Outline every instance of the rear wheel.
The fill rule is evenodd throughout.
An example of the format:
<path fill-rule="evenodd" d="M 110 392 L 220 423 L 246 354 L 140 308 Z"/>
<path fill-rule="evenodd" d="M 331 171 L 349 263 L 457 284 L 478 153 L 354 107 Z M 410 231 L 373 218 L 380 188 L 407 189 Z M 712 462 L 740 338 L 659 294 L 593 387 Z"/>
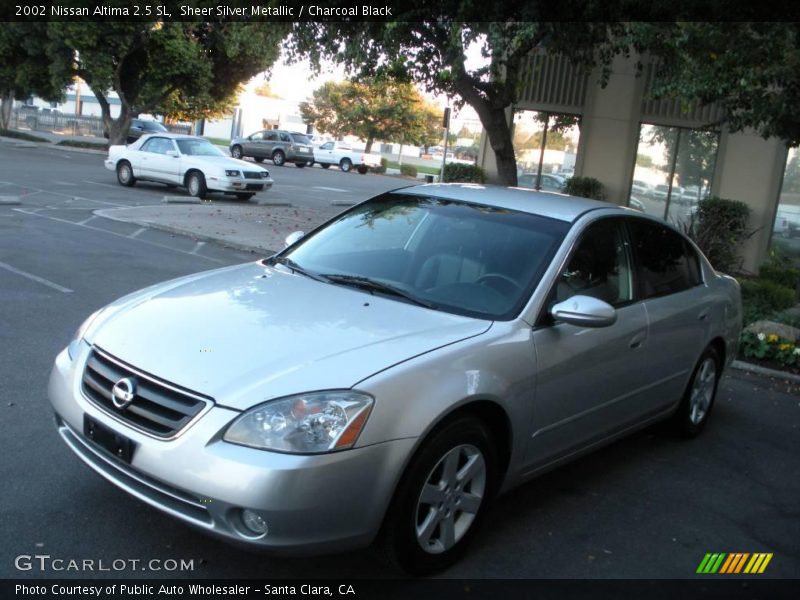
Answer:
<path fill-rule="evenodd" d="M 198 171 L 191 171 L 186 178 L 186 187 L 190 195 L 195 197 L 204 198 L 207 193 L 207 189 L 204 175 Z"/>
<path fill-rule="evenodd" d="M 135 185 L 136 181 L 135 177 L 133 176 L 132 167 L 128 161 L 120 161 L 117 165 L 116 169 L 118 181 L 121 185 L 128 187 Z"/>
<path fill-rule="evenodd" d="M 298 162 L 296 163 L 295 163 L 297 168 L 303 168 L 307 165 L 306 164 L 305 162 Z"/>
<path fill-rule="evenodd" d="M 241 146 L 237 145 L 236 145 L 231 148 L 231 156 L 234 158 L 238 159 L 242 159 L 243 155 L 243 150 Z"/>
<path fill-rule="evenodd" d="M 331 165 L 328 163 L 320 163 L 320 166 L 324 169 L 328 169 Z"/>
<path fill-rule="evenodd" d="M 357 169 L 358 172 L 363 175 L 364 173 L 365 175 L 368 171 L 368 167 L 365 165 L 359 165 Z"/>
<path fill-rule="evenodd" d="M 352 169 L 352 165 L 353 165 L 351 160 L 347 158 L 343 158 L 340 162 L 340 169 L 344 172 L 348 172 Z"/>
<path fill-rule="evenodd" d="M 453 420 L 432 434 L 413 458 L 399 485 L 382 530 L 380 541 L 388 558 L 406 572 L 416 575 L 430 574 L 445 568 L 459 559 L 475 534 L 496 486 L 496 454 L 491 436 L 482 422 L 470 415 Z"/>
<path fill-rule="evenodd" d="M 272 158 L 273 163 L 277 166 L 283 166 L 285 162 L 285 155 L 283 151 L 278 150 L 273 153 Z"/>
<path fill-rule="evenodd" d="M 262 157 L 254 157 L 254 160 L 259 163 L 262 163 L 264 160 L 264 158 Z"/>
<path fill-rule="evenodd" d="M 718 353 L 713 347 L 709 347 L 700 358 L 693 372 L 681 403 L 669 422 L 669 428 L 673 433 L 686 438 L 694 437 L 700 433 L 705 426 L 714 404 L 721 370 L 721 361 Z"/>

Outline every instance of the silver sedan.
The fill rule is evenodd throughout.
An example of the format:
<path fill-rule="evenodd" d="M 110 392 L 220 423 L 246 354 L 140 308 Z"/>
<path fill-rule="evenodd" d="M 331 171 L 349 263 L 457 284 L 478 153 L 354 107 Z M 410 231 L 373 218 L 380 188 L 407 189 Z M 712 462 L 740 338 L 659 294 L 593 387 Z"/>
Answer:
<path fill-rule="evenodd" d="M 48 388 L 60 436 L 78 457 L 114 484 L 147 503 L 212 535 L 285 554 L 337 551 L 379 543 L 402 569 L 419 574 L 440 570 L 455 561 L 473 539 L 493 497 L 549 469 L 649 424 L 664 420 L 681 437 L 697 436 L 709 420 L 720 376 L 733 359 L 741 324 L 740 292 L 736 280 L 716 272 L 691 241 L 659 220 L 610 204 L 523 189 L 451 184 L 411 187 L 384 194 L 354 207 L 307 235 L 295 234 L 285 250 L 264 260 L 189 276 L 130 294 L 90 316 L 55 362 Z"/>

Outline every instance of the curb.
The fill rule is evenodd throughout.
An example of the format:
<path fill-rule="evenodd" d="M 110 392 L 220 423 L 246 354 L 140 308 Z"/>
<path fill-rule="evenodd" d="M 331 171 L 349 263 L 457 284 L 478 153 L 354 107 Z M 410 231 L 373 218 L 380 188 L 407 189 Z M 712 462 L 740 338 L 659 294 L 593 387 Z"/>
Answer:
<path fill-rule="evenodd" d="M 245 252 L 264 254 L 268 256 L 277 252 L 277 251 L 254 245 L 250 245 L 231 241 L 220 238 L 166 225 L 141 220 L 131 219 L 125 219 L 108 214 L 109 212 L 128 209 L 111 208 L 113 209 L 99 209 L 92 212 L 94 215 L 114 221 L 133 224 L 142 227 L 162 231 L 167 233 L 189 237 L 198 241 L 211 242 L 217 243 L 229 248 Z"/>
<path fill-rule="evenodd" d="M 796 383 L 800 383 L 800 375 L 796 375 L 791 373 L 768 368 L 738 360 L 734 360 L 730 367 L 739 370 L 754 373 L 759 375 L 782 379 Z"/>
<path fill-rule="evenodd" d="M 4 136 L 0 136 L 0 142 L 13 144 L 17 147 L 28 148 L 37 148 L 41 147 L 65 151 L 74 152 L 103 155 L 107 154 L 107 150 L 101 149 L 95 149 L 81 148 L 63 145 L 60 145 L 56 142 L 37 142 Z"/>

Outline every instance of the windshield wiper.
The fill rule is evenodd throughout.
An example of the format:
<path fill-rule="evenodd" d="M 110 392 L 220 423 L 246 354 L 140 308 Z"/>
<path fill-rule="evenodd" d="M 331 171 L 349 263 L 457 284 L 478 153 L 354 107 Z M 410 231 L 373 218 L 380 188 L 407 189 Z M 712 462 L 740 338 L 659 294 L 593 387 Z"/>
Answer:
<path fill-rule="evenodd" d="M 419 299 L 397 287 L 363 276 L 340 274 L 324 274 L 323 276 L 327 281 L 357 287 L 372 292 L 379 292 L 395 296 L 417 305 L 434 309 L 438 307 L 435 304 Z"/>
<path fill-rule="evenodd" d="M 274 256 L 267 259 L 265 263 L 269 265 L 281 264 L 292 270 L 293 272 L 301 274 L 317 281 L 327 282 L 328 281 L 327 277 L 307 270 L 300 266 L 293 260 L 287 257 L 279 256 Z"/>

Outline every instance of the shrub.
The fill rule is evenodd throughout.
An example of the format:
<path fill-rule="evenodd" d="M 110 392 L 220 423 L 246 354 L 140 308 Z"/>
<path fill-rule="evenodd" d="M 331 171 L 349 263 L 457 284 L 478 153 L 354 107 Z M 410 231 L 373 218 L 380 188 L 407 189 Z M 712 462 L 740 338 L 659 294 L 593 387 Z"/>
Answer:
<path fill-rule="evenodd" d="M 447 163 L 444 169 L 444 182 L 451 182 L 485 183 L 486 179 L 486 175 L 484 170 L 480 166 L 472 164 L 452 163 Z"/>
<path fill-rule="evenodd" d="M 770 251 L 768 259 L 760 266 L 759 273 L 761 279 L 771 281 L 785 287 L 792 289 L 796 289 L 800 280 L 800 270 L 792 264 L 791 260 L 784 252 L 777 248 L 774 248 Z"/>
<path fill-rule="evenodd" d="M 400 171 L 402 175 L 413 177 L 417 177 L 417 169 L 414 165 L 408 164 L 401 164 L 400 167 Z"/>
<path fill-rule="evenodd" d="M 780 365 L 786 367 L 795 367 L 800 365 L 800 348 L 793 342 L 773 334 L 768 335 L 763 333 L 743 332 L 740 338 L 739 352 L 745 358 L 752 358 L 775 361 Z"/>
<path fill-rule="evenodd" d="M 590 177 L 575 176 L 567 179 L 564 189 L 564 193 L 569 195 L 599 200 L 605 200 L 606 196 L 603 184 L 597 179 Z"/>
<path fill-rule="evenodd" d="M 378 166 L 371 167 L 369 168 L 370 172 L 375 173 L 382 174 L 386 172 L 387 166 L 387 159 L 383 158 L 381 158 L 381 164 Z"/>
<path fill-rule="evenodd" d="M 745 323 L 750 323 L 764 318 L 768 318 L 774 313 L 794 306 L 796 302 L 795 290 L 784 287 L 772 281 L 762 279 L 758 280 L 740 280 Z"/>
<path fill-rule="evenodd" d="M 739 269 L 741 262 L 738 252 L 739 246 L 751 234 L 747 232 L 747 225 L 750 213 L 749 207 L 742 202 L 715 197 L 699 201 L 697 208 L 687 223 L 682 224 L 683 231 L 694 241 L 709 260 L 715 269 L 722 272 L 733 273 Z"/>
<path fill-rule="evenodd" d="M 14 130 L 4 129 L 0 129 L 0 136 L 18 139 L 26 141 L 37 142 L 45 142 L 49 144 L 50 140 L 46 138 L 21 132 Z"/>

